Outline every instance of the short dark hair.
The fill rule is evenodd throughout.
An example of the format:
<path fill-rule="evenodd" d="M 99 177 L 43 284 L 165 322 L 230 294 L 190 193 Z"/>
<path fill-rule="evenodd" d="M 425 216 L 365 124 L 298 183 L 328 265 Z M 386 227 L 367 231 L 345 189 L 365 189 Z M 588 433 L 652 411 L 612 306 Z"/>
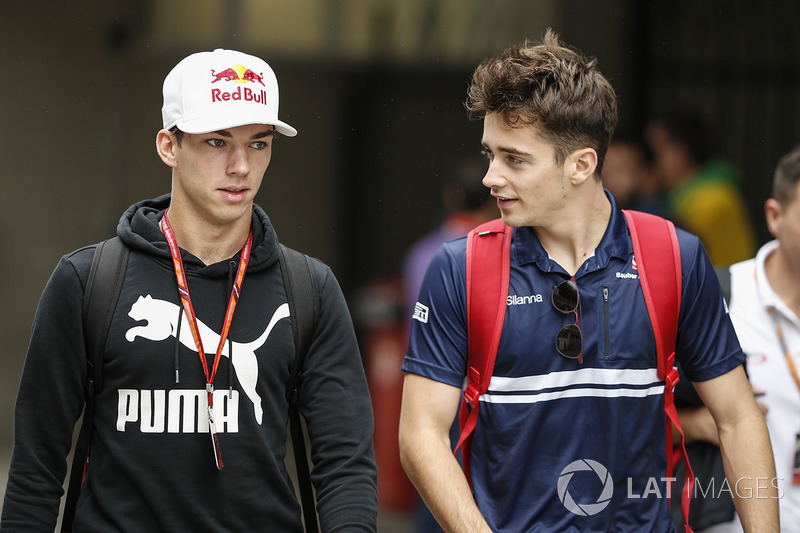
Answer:
<path fill-rule="evenodd" d="M 492 113 L 499 113 L 507 125 L 535 125 L 544 139 L 554 145 L 556 164 L 563 164 L 569 154 L 583 147 L 593 148 L 598 156 L 596 175 L 600 175 L 607 148 L 618 121 L 616 94 L 611 84 L 596 67 L 597 61 L 561 44 L 556 33 L 548 29 L 542 43 L 537 45 L 524 44 L 510 47 L 498 57 L 486 60 L 474 71 L 465 106 L 471 119 L 481 119 Z"/>
<path fill-rule="evenodd" d="M 182 141 L 184 134 L 185 133 L 176 126 L 173 126 L 169 131 L 175 135 L 178 146 L 181 146 Z"/>
<path fill-rule="evenodd" d="M 792 150 L 783 156 L 782 156 L 777 165 L 775 170 L 772 188 L 772 196 L 784 207 L 794 201 L 796 194 L 796 186 L 800 178 L 800 144 Z"/>

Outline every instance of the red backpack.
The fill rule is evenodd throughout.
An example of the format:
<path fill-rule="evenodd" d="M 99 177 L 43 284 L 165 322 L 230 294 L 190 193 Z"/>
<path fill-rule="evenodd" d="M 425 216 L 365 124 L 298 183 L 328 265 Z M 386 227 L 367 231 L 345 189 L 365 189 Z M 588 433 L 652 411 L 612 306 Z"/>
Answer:
<path fill-rule="evenodd" d="M 675 464 L 682 457 L 686 465 L 686 479 L 681 500 L 686 533 L 692 533 L 688 523 L 689 500 L 694 482 L 694 477 L 686 454 L 685 443 L 674 402 L 673 392 L 679 378 L 675 363 L 675 345 L 682 287 L 680 251 L 674 225 L 663 218 L 640 212 L 624 210 L 633 245 L 641 285 L 656 341 L 658 364 L 658 377 L 665 382 L 664 401 L 666 436 L 667 478 L 671 478 Z M 467 367 L 467 385 L 463 394 L 459 414 L 460 435 L 456 451 L 461 448 L 463 469 L 471 488 L 470 461 L 472 437 L 478 418 L 480 396 L 488 391 L 504 322 L 510 270 L 510 252 L 512 229 L 499 218 L 474 228 L 468 235 L 466 258 L 466 271 L 469 359 Z M 673 423 L 681 435 L 681 454 L 673 454 L 672 428 Z"/>

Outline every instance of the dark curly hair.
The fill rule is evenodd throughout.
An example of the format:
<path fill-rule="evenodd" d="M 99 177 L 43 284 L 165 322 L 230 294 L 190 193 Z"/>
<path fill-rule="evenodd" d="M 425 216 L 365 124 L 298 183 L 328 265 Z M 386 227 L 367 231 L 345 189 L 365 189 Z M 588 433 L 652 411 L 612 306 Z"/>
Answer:
<path fill-rule="evenodd" d="M 524 125 L 536 127 L 542 138 L 555 146 L 556 164 L 562 165 L 569 154 L 583 147 L 590 147 L 598 153 L 596 176 L 600 175 L 607 148 L 618 121 L 616 93 L 610 83 L 596 68 L 597 61 L 561 44 L 556 33 L 548 29 L 542 43 L 537 45 L 515 45 L 505 51 L 498 57 L 486 60 L 478 66 L 473 75 L 465 105 L 471 120 L 479 120 L 492 113 L 499 113 L 508 126 Z"/>

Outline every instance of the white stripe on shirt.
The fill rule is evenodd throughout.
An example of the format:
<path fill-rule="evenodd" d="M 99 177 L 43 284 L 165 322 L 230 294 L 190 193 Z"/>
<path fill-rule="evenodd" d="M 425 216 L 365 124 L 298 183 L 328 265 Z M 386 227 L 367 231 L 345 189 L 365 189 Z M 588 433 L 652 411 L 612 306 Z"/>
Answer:
<path fill-rule="evenodd" d="M 664 391 L 664 382 L 658 379 L 657 369 L 610 369 L 584 368 L 574 371 L 553 372 L 545 375 L 517 377 L 513 378 L 492 376 L 488 393 L 481 396 L 480 400 L 491 403 L 534 403 L 565 398 L 586 397 L 643 397 L 651 395 L 661 395 Z"/>

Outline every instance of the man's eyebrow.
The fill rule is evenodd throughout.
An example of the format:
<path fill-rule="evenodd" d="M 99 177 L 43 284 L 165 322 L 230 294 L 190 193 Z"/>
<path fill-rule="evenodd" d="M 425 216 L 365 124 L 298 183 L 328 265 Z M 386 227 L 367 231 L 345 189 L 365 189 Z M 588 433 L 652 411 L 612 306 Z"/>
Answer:
<path fill-rule="evenodd" d="M 497 151 L 510 154 L 524 156 L 530 156 L 530 153 L 520 149 L 512 147 L 499 146 Z M 481 142 L 482 146 L 486 149 L 492 151 L 485 142 Z"/>
<path fill-rule="evenodd" d="M 274 134 L 274 129 L 272 130 L 266 130 L 257 133 L 252 136 L 251 135 L 251 139 L 256 139 L 273 136 Z M 228 138 L 232 138 L 232 134 L 226 130 L 219 130 L 214 133 L 220 136 Z"/>

